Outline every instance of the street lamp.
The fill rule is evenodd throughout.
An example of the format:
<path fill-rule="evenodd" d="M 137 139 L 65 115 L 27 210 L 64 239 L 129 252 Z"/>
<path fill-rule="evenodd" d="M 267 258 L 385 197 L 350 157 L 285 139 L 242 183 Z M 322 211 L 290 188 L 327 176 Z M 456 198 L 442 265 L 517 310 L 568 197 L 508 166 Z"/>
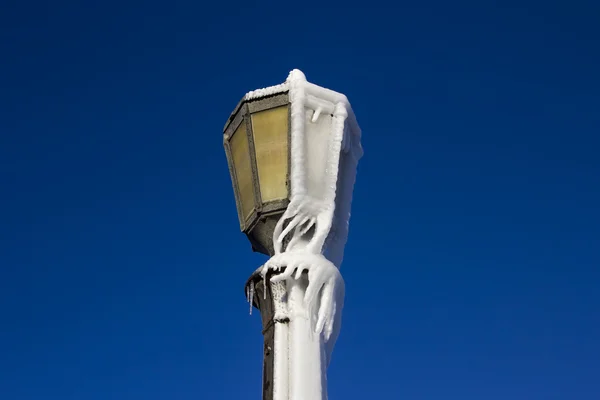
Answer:
<path fill-rule="evenodd" d="M 232 113 L 224 128 L 224 145 L 232 181 L 241 230 L 246 234 L 254 250 L 272 257 L 252 274 L 245 285 L 249 303 L 261 311 L 264 339 L 263 400 L 323 400 L 327 398 L 326 371 L 340 327 L 344 295 L 344 283 L 339 271 L 347 238 L 352 195 L 358 161 L 362 155 L 360 140 L 361 133 L 346 96 L 308 82 L 301 71 L 293 70 L 284 84 L 250 92 L 244 96 Z"/>
<path fill-rule="evenodd" d="M 243 98 L 230 116 L 224 131 L 224 144 L 232 180 L 241 230 L 248 236 L 254 250 L 268 255 L 273 254 L 272 233 L 276 223 L 285 210 L 289 202 L 290 123 L 288 91 L 282 87 L 280 91 L 273 90 L 268 96 L 248 95 Z"/>

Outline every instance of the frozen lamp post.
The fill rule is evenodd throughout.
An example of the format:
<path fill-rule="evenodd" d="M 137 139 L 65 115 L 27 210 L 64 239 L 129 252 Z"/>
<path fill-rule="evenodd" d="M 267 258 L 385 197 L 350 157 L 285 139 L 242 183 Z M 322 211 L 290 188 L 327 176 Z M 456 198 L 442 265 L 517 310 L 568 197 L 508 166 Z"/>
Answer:
<path fill-rule="evenodd" d="M 344 294 L 344 282 L 339 271 L 347 238 L 352 196 L 357 164 L 362 154 L 360 139 L 361 133 L 348 100 L 344 95 L 307 82 L 303 72 L 293 70 L 284 84 L 247 93 L 234 110 L 224 128 L 224 144 L 233 186 L 241 229 L 251 242 L 253 250 L 272 257 L 249 277 L 245 289 L 249 303 L 260 310 L 264 334 L 263 400 L 325 400 L 327 396 L 326 371 L 340 328 Z"/>

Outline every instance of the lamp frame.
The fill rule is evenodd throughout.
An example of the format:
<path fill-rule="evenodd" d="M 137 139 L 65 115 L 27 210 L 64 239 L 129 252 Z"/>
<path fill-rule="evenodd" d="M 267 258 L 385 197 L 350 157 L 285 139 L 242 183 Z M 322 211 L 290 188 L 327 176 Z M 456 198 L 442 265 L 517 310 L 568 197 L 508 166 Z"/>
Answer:
<path fill-rule="evenodd" d="M 280 92 L 257 98 L 242 98 L 233 111 L 224 127 L 223 140 L 227 161 L 233 187 L 236 206 L 241 231 L 245 233 L 252 245 L 253 250 L 272 256 L 273 251 L 270 247 L 266 247 L 251 234 L 259 222 L 269 219 L 277 220 L 285 211 L 290 201 L 291 145 L 291 108 L 288 89 Z M 286 182 L 287 198 L 263 202 L 260 187 L 252 120 L 252 114 L 280 107 L 287 106 L 287 167 Z M 230 141 L 241 124 L 245 124 L 245 131 L 247 136 L 252 182 L 254 205 L 253 209 L 248 217 L 243 217 L 241 199 L 236 168 L 233 160 Z M 268 244 L 272 238 L 265 238 Z"/>

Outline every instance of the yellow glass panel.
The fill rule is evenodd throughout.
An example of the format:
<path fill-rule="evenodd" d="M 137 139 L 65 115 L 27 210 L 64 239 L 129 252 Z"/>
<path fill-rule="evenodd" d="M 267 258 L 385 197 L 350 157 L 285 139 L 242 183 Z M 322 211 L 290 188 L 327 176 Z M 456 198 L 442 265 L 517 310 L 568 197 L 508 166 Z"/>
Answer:
<path fill-rule="evenodd" d="M 248 139 L 244 122 L 242 122 L 231 138 L 230 143 L 231 150 L 234 167 L 237 178 L 237 183 L 241 205 L 240 203 L 243 221 L 249 216 L 254 208 L 254 198 L 249 148 Z"/>
<path fill-rule="evenodd" d="M 282 106 L 252 114 L 252 125 L 260 189 L 263 202 L 287 198 L 288 194 L 286 183 L 288 171 L 288 106 Z"/>

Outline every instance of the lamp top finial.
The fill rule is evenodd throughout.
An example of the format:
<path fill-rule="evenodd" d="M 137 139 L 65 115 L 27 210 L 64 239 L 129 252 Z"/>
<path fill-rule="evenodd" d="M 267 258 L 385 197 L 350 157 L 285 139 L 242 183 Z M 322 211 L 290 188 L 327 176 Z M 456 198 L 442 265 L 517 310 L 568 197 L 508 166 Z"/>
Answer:
<path fill-rule="evenodd" d="M 294 80 L 300 80 L 305 81 L 307 80 L 305 75 L 301 70 L 297 69 L 293 69 L 289 74 L 288 78 L 287 79 L 288 82 Z"/>

